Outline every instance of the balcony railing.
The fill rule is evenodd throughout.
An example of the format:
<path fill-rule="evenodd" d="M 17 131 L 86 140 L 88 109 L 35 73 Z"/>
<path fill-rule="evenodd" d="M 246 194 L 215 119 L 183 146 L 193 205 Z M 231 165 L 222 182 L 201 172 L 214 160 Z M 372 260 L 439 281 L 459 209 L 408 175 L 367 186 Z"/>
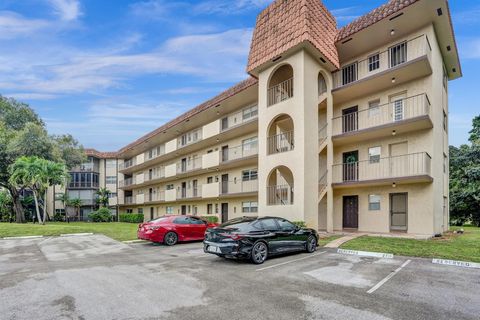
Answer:
<path fill-rule="evenodd" d="M 242 145 L 222 150 L 221 157 L 221 161 L 224 162 L 236 160 L 252 156 L 258 154 L 258 143 L 254 142 L 255 143 L 249 143 Z"/>
<path fill-rule="evenodd" d="M 258 111 L 257 106 L 251 106 L 253 107 L 246 108 L 222 118 L 220 122 L 220 131 L 222 132 L 242 125 L 248 122 L 250 122 L 258 118 Z"/>
<path fill-rule="evenodd" d="M 294 149 L 294 131 L 287 131 L 289 132 L 285 132 L 275 135 L 271 136 L 267 138 L 267 148 L 268 154 L 273 154 L 285 152 L 289 151 Z"/>
<path fill-rule="evenodd" d="M 328 124 L 326 123 L 322 125 L 321 124 L 319 131 L 319 145 L 323 143 L 327 138 L 327 128 Z"/>
<path fill-rule="evenodd" d="M 161 168 L 157 168 L 157 170 L 150 172 L 148 172 L 144 173 L 144 180 L 146 181 L 150 181 L 158 179 L 161 179 L 165 177 L 165 167 L 159 167 Z"/>
<path fill-rule="evenodd" d="M 158 147 L 150 150 L 144 153 L 145 160 L 148 161 L 156 158 L 161 156 L 165 154 L 165 147 L 166 146 L 162 145 Z"/>
<path fill-rule="evenodd" d="M 177 140 L 178 148 L 181 148 L 199 141 L 202 140 L 202 129 L 197 129 L 195 130 L 187 133 L 183 135 Z"/>
<path fill-rule="evenodd" d="M 188 159 L 184 161 L 181 161 L 177 162 L 176 167 L 177 174 L 185 173 L 188 172 L 200 169 L 202 168 L 202 158 L 200 157 L 193 157 L 195 158 Z"/>
<path fill-rule="evenodd" d="M 135 159 L 131 159 L 127 161 L 126 161 L 123 163 L 119 165 L 119 170 L 123 170 L 131 167 L 135 165 L 136 163 Z"/>
<path fill-rule="evenodd" d="M 389 124 L 408 119 L 429 115 L 430 111 L 430 103 L 427 94 L 420 94 L 418 95 L 396 100 L 392 102 L 372 107 L 355 112 L 348 113 L 338 117 L 333 118 L 333 134 L 336 135 L 375 127 Z"/>
<path fill-rule="evenodd" d="M 241 180 L 233 181 L 222 181 L 219 185 L 220 189 L 219 193 L 222 195 L 232 194 L 249 193 L 258 192 L 258 180 L 254 179 L 256 180 L 240 181 Z"/>
<path fill-rule="evenodd" d="M 99 183 L 97 182 L 70 182 L 69 184 L 68 182 L 68 187 L 71 188 L 97 188 L 99 187 Z"/>
<path fill-rule="evenodd" d="M 349 163 L 338 164 L 333 166 L 333 183 L 357 182 L 395 178 L 430 175 L 431 165 L 431 158 L 428 153 L 424 152 L 416 153 L 389 157 L 373 159 Z"/>
<path fill-rule="evenodd" d="M 131 196 L 125 196 L 124 200 L 125 198 L 124 204 L 135 204 L 136 200 L 135 202 L 135 197 Z"/>
<path fill-rule="evenodd" d="M 182 188 L 177 191 L 177 199 L 185 199 L 196 198 L 201 197 L 201 188 L 199 187 L 193 187 L 195 188 L 190 188 L 182 189 Z"/>
<path fill-rule="evenodd" d="M 345 66 L 340 70 L 333 73 L 333 80 L 335 89 L 357 81 L 380 72 L 390 69 L 411 61 L 422 56 L 431 54 L 431 49 L 430 44 L 426 35 L 422 35 L 410 40 L 395 44 L 386 50 L 379 53 L 375 53 L 363 60 Z"/>
<path fill-rule="evenodd" d="M 268 89 L 267 105 L 270 106 L 293 97 L 293 78 L 290 78 Z"/>
<path fill-rule="evenodd" d="M 327 185 L 327 180 L 328 170 L 326 170 L 321 176 L 319 180 L 319 194 L 320 194 L 326 189 Z"/>
<path fill-rule="evenodd" d="M 135 178 L 133 177 L 129 178 L 127 178 L 123 180 L 119 181 L 119 187 L 125 187 L 130 186 L 134 184 L 135 184 Z"/>
<path fill-rule="evenodd" d="M 145 198 L 147 199 L 146 202 L 152 202 L 161 201 L 165 201 L 165 194 L 164 190 L 159 191 L 154 193 L 149 193 L 147 197 Z"/>
<path fill-rule="evenodd" d="M 267 205 L 288 205 L 293 204 L 294 198 L 294 194 L 293 187 L 287 184 L 288 185 L 279 185 L 267 186 Z"/>

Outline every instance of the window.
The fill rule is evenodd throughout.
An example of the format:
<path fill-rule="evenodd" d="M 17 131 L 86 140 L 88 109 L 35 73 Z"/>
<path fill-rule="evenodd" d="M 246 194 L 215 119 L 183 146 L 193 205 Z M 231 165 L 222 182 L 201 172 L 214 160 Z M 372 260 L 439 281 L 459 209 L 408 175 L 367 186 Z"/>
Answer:
<path fill-rule="evenodd" d="M 244 121 L 257 116 L 258 112 L 258 106 L 256 105 L 254 106 L 253 106 L 243 109 L 242 116 L 242 118 Z"/>
<path fill-rule="evenodd" d="M 117 193 L 109 193 L 108 196 L 108 198 L 116 198 L 117 197 Z"/>
<path fill-rule="evenodd" d="M 443 127 L 445 132 L 449 131 L 448 130 L 448 121 L 447 112 L 446 114 L 445 110 L 443 110 Z"/>
<path fill-rule="evenodd" d="M 294 231 L 296 228 L 296 226 L 290 222 L 284 219 L 276 219 L 277 223 L 279 224 L 280 230 L 285 231 Z"/>
<path fill-rule="evenodd" d="M 251 213 L 258 212 L 258 202 L 254 201 L 249 201 L 245 202 L 242 202 L 242 212 L 245 213 Z"/>
<path fill-rule="evenodd" d="M 368 149 L 369 155 L 369 161 L 371 164 L 374 163 L 379 163 L 380 161 L 381 151 L 381 147 L 372 147 Z"/>
<path fill-rule="evenodd" d="M 447 173 L 449 163 L 448 158 L 448 157 L 444 152 L 444 155 L 443 170 L 444 173 Z"/>
<path fill-rule="evenodd" d="M 116 184 L 117 180 L 117 177 L 115 176 L 106 176 L 106 178 L 105 183 L 108 184 Z"/>
<path fill-rule="evenodd" d="M 380 114 L 380 100 L 375 100 L 369 102 L 368 116 L 371 117 L 376 116 Z"/>
<path fill-rule="evenodd" d="M 207 184 L 209 184 L 213 183 L 213 177 L 207 177 Z"/>
<path fill-rule="evenodd" d="M 406 62 L 407 60 L 407 42 L 403 42 L 401 43 L 389 48 L 390 68 L 392 68 L 396 66 Z"/>
<path fill-rule="evenodd" d="M 106 168 L 116 168 L 117 164 L 117 161 L 114 159 L 107 159 L 106 162 Z"/>
<path fill-rule="evenodd" d="M 258 142 L 258 138 L 256 137 L 251 137 L 253 138 L 249 138 L 242 141 L 242 154 L 245 156 L 252 155 L 250 154 L 256 153 L 257 146 Z"/>
<path fill-rule="evenodd" d="M 56 214 L 63 215 L 65 214 L 65 209 L 55 209 Z"/>
<path fill-rule="evenodd" d="M 371 211 L 375 211 L 380 210 L 380 204 L 381 196 L 379 195 L 369 195 L 369 210 Z"/>
<path fill-rule="evenodd" d="M 379 69 L 380 65 L 380 61 L 379 54 L 377 53 L 368 57 L 368 64 L 369 72 L 371 72 L 375 70 Z"/>
<path fill-rule="evenodd" d="M 249 169 L 251 170 L 246 170 L 242 171 L 242 181 L 246 181 L 257 180 L 258 175 L 257 173 L 257 169 Z"/>
<path fill-rule="evenodd" d="M 191 222 L 189 217 L 178 217 L 173 220 L 174 225 L 175 224 L 182 224 L 182 225 L 186 224 L 190 224 L 190 222 Z"/>
<path fill-rule="evenodd" d="M 143 208 L 138 208 L 137 210 L 138 214 L 143 214 Z"/>
<path fill-rule="evenodd" d="M 446 91 L 448 88 L 448 75 L 444 67 L 443 70 L 443 86 Z"/>
<path fill-rule="evenodd" d="M 172 206 L 167 206 L 166 209 L 166 214 L 173 214 L 174 211 Z"/>
<path fill-rule="evenodd" d="M 169 184 L 167 185 L 166 186 L 166 190 L 173 190 L 174 189 L 174 185 L 173 184 Z"/>
<path fill-rule="evenodd" d="M 211 204 L 207 204 L 207 214 L 213 214 L 213 205 Z"/>
<path fill-rule="evenodd" d="M 357 64 L 355 61 L 355 63 L 348 65 L 342 68 L 342 85 L 346 85 L 347 84 L 353 82 L 357 80 Z"/>
<path fill-rule="evenodd" d="M 196 218 L 192 217 L 187 218 L 189 219 L 190 224 L 203 225 L 205 224 L 203 220 Z"/>
<path fill-rule="evenodd" d="M 217 215 L 219 211 L 219 207 L 218 204 L 215 204 L 215 212 Z"/>
<path fill-rule="evenodd" d="M 129 214 L 133 213 L 133 209 L 126 209 L 126 213 L 131 213 Z"/>
<path fill-rule="evenodd" d="M 264 219 L 260 220 L 263 228 L 265 230 L 271 231 L 275 231 L 278 230 L 278 226 L 274 219 L 270 218 L 266 218 L 268 219 Z"/>

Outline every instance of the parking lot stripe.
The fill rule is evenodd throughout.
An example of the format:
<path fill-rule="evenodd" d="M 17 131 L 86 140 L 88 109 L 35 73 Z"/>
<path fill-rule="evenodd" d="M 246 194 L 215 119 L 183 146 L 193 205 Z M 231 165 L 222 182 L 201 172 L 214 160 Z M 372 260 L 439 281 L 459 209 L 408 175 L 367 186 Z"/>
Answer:
<path fill-rule="evenodd" d="M 304 260 L 310 258 L 315 257 L 324 253 L 326 252 L 324 250 L 323 252 L 319 252 L 319 253 L 296 259 L 291 260 L 277 264 L 269 266 L 262 268 L 256 269 L 256 271 L 261 271 L 276 267 L 291 263 L 292 262 L 294 262 Z"/>
<path fill-rule="evenodd" d="M 402 265 L 392 272 L 373 287 L 366 292 L 370 294 L 374 292 L 384 284 L 396 274 L 411 262 L 411 260 L 406 260 Z"/>

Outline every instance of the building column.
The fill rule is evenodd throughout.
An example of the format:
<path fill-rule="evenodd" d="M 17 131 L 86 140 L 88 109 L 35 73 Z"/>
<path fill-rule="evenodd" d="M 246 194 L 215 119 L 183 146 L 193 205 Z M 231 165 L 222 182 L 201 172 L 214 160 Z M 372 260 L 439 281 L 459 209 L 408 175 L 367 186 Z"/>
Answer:
<path fill-rule="evenodd" d="M 327 166 L 328 170 L 327 175 L 327 194 L 326 192 L 327 205 L 326 226 L 327 232 L 333 232 L 333 217 L 334 213 L 333 200 L 333 190 L 332 186 L 333 176 L 333 146 L 332 139 L 333 125 L 332 121 L 333 117 L 333 98 L 330 90 L 327 98 L 327 124 L 328 122 L 327 131 Z"/>

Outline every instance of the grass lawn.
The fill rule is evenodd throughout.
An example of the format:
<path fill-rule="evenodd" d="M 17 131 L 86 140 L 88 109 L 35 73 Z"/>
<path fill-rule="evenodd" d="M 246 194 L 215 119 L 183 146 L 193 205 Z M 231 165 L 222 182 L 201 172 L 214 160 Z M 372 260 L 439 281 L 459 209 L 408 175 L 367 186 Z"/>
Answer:
<path fill-rule="evenodd" d="M 450 232 L 440 238 L 436 238 L 428 240 L 420 240 L 396 238 L 390 238 L 363 236 L 349 241 L 340 247 L 346 249 L 367 251 L 391 253 L 397 255 L 433 258 L 440 258 L 464 261 L 480 262 L 480 228 L 470 227 L 464 227 L 465 233 L 462 235 Z"/>
<path fill-rule="evenodd" d="M 47 222 L 47 225 L 41 225 L 29 223 L 25 224 L 7 223 L 0 223 L 0 238 L 5 237 L 38 235 L 51 236 L 57 236 L 61 234 L 76 233 L 94 233 L 103 234 L 116 240 L 123 241 L 137 239 L 136 233 L 138 224 L 132 223 L 122 223 L 118 222 L 108 223 L 72 222 L 71 223 L 59 222 Z"/>
<path fill-rule="evenodd" d="M 322 247 L 326 245 L 328 243 L 332 241 L 341 237 L 341 235 L 334 235 L 332 236 L 324 237 L 320 237 L 318 241 L 318 247 Z"/>

